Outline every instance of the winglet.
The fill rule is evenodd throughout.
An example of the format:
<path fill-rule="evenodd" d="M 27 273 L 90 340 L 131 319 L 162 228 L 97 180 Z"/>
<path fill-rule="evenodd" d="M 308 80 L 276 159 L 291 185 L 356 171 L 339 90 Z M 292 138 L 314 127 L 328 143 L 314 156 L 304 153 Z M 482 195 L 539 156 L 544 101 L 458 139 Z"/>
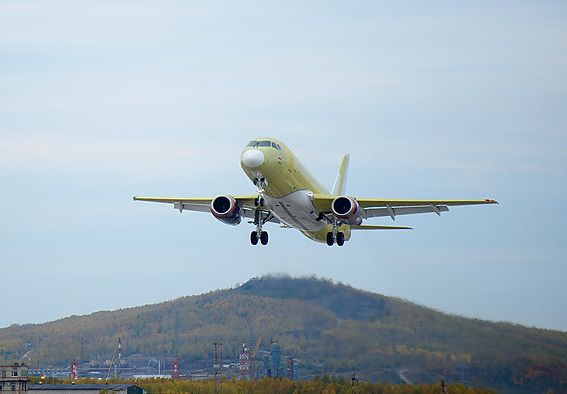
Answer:
<path fill-rule="evenodd" d="M 334 184 L 332 190 L 332 195 L 340 195 L 344 194 L 346 186 L 346 182 L 348 173 L 350 154 L 347 153 L 343 156 L 339 170 Z"/>

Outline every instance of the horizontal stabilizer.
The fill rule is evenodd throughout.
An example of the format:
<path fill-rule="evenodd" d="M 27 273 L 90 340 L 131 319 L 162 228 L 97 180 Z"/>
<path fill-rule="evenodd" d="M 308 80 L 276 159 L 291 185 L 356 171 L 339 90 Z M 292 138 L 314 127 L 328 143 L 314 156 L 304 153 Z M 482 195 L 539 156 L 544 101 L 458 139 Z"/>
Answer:
<path fill-rule="evenodd" d="M 377 225 L 360 225 L 358 226 L 351 226 L 352 231 L 353 230 L 412 230 L 412 228 L 407 226 L 399 226 Z"/>

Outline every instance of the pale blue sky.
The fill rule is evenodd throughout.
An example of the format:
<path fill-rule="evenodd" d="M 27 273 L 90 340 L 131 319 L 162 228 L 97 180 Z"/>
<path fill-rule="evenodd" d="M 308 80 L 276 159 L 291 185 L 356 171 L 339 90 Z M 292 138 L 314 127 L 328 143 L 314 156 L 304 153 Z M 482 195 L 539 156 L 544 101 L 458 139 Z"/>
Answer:
<path fill-rule="evenodd" d="M 567 6 L 561 1 L 444 2 L 348 1 L 277 2 L 3 1 L 0 5 L 0 255 L 3 269 L 1 295 L 15 300 L 3 304 L 0 327 L 149 303 L 231 286 L 255 276 L 273 272 L 320 276 L 462 315 L 566 330 L 567 106 Z M 270 227 L 270 247 L 249 246 L 250 226 L 229 227 L 202 213 L 179 213 L 165 205 L 132 203 L 131 195 L 207 195 L 251 193 L 255 190 L 239 168 L 240 147 L 258 135 L 270 135 L 285 141 L 323 184 L 332 185 L 342 153 L 352 153 L 348 191 L 356 196 L 412 198 L 496 198 L 500 206 L 454 208 L 440 218 L 430 215 L 399 218 L 396 223 L 414 226 L 413 232 L 357 233 L 343 249 L 312 243 L 295 231 Z"/>

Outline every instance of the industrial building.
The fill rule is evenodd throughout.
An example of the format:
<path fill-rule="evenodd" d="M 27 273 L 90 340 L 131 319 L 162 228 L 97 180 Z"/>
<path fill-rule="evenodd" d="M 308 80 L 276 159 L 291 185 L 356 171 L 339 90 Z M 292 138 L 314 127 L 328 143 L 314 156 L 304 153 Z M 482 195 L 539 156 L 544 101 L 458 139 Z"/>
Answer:
<path fill-rule="evenodd" d="M 275 377 L 283 377 L 282 371 L 281 360 L 281 348 L 279 344 L 277 343 L 272 343 L 271 348 L 270 346 L 271 364 L 271 368 L 272 376 Z"/>

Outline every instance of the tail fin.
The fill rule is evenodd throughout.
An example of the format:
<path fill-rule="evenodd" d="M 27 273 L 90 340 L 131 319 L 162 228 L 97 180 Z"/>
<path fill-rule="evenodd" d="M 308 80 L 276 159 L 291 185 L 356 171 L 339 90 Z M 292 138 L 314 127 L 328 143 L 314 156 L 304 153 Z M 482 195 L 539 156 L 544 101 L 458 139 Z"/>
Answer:
<path fill-rule="evenodd" d="M 345 191 L 348 172 L 349 162 L 350 156 L 348 153 L 343 156 L 339 170 L 334 184 L 332 190 L 332 195 L 342 195 Z"/>

